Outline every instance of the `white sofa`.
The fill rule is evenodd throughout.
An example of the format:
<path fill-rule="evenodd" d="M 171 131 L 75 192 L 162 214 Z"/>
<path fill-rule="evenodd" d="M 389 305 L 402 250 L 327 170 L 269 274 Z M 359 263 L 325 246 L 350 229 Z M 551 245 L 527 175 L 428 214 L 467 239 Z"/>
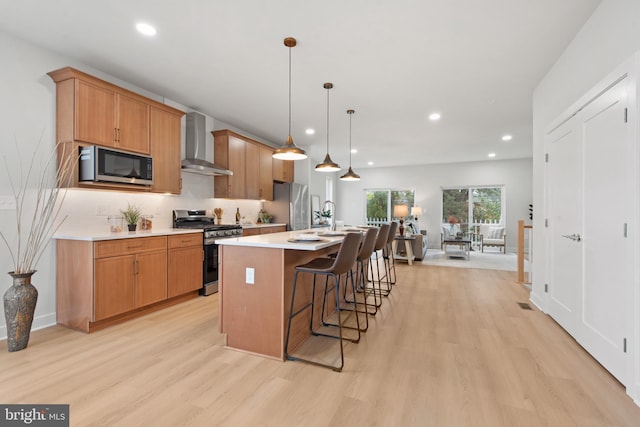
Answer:
<path fill-rule="evenodd" d="M 505 227 L 500 224 L 483 224 L 478 226 L 479 239 L 482 252 L 484 252 L 485 246 L 492 247 L 497 247 L 501 252 L 506 253 L 506 236 Z"/>

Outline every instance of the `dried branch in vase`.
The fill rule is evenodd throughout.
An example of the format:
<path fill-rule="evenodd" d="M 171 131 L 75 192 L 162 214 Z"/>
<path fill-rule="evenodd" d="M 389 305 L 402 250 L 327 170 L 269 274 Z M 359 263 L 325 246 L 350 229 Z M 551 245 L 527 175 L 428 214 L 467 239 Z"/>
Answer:
<path fill-rule="evenodd" d="M 15 273 L 25 273 L 33 271 L 53 235 L 65 220 L 67 215 L 61 218 L 61 208 L 72 178 L 76 157 L 72 156 L 66 156 L 67 144 L 57 143 L 54 149 L 50 152 L 44 165 L 36 164 L 38 153 L 42 143 L 42 135 L 34 150 L 25 175 L 17 141 L 15 143 L 18 156 L 19 179 L 17 182 L 12 178 L 6 156 L 3 157 L 4 162 L 16 207 L 16 241 L 14 246 L 9 243 L 6 232 L 0 231 L 0 236 L 8 248 L 13 264 Z M 57 163 L 57 154 L 60 149 L 60 159 L 66 159 L 61 163 Z M 51 177 L 55 167 L 55 182 Z M 31 221 L 27 223 L 29 215 L 31 216 Z"/>

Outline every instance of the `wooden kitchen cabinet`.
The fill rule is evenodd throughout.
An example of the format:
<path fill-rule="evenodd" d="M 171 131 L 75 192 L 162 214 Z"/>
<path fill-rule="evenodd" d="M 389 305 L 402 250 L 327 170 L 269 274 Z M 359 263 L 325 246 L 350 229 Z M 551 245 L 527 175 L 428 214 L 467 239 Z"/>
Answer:
<path fill-rule="evenodd" d="M 212 131 L 214 138 L 214 155 L 215 163 L 232 171 L 234 175 L 228 176 L 214 176 L 214 197 L 221 198 L 265 200 L 273 200 L 273 169 L 272 158 L 273 148 L 267 146 L 229 130 Z"/>
<path fill-rule="evenodd" d="M 77 173 L 69 185 L 73 187 L 101 189 L 114 189 L 132 191 L 151 191 L 165 193 L 180 193 L 180 157 L 181 129 L 179 121 L 184 112 L 140 95 L 70 67 L 67 67 L 47 73 L 56 82 L 56 139 L 64 144 L 64 151 L 58 151 L 58 162 L 64 161 L 62 155 L 77 157 L 79 148 L 89 145 L 97 145 L 150 155 L 154 158 L 154 174 L 159 181 L 152 188 L 136 185 L 105 183 L 79 183 Z"/>
<path fill-rule="evenodd" d="M 66 68 L 49 73 L 56 83 L 63 83 L 57 85 L 57 109 L 64 113 L 62 117 L 58 116 L 59 122 L 63 119 L 66 123 L 60 127 L 66 132 L 64 141 L 72 140 L 146 154 L 150 154 L 149 143 L 149 103 L 145 98 L 91 76 L 69 68 Z"/>
<path fill-rule="evenodd" d="M 243 237 L 245 236 L 260 235 L 273 233 L 282 232 L 286 231 L 286 225 L 276 225 L 272 226 L 268 225 L 262 225 L 258 227 L 243 228 Z"/>
<path fill-rule="evenodd" d="M 95 320 L 97 321 L 157 302 L 167 298 L 167 238 L 163 236 L 143 238 L 114 240 L 94 243 L 95 257 Z"/>
<path fill-rule="evenodd" d="M 154 163 L 154 183 L 152 187 L 153 192 L 161 193 L 180 194 L 182 181 L 181 178 L 181 118 L 184 113 L 177 110 L 173 111 L 169 111 L 152 106 L 150 112 L 150 120 L 151 152 Z"/>
<path fill-rule="evenodd" d="M 272 158 L 272 162 L 273 168 L 273 173 L 272 180 L 278 182 L 290 183 L 294 181 L 294 161 L 290 160 L 284 160 Z"/>
<path fill-rule="evenodd" d="M 273 200 L 273 169 L 272 156 L 274 151 L 272 148 L 264 146 L 259 146 L 259 200 Z"/>
<path fill-rule="evenodd" d="M 169 236 L 168 241 L 168 297 L 170 298 L 200 289 L 203 285 L 203 238 L 201 233 L 183 235 Z"/>
<path fill-rule="evenodd" d="M 202 285 L 202 232 L 179 234 L 94 241 L 60 239 L 56 241 L 56 313 L 57 323 L 78 330 L 89 332 L 162 308 L 178 303 L 198 295 L 197 291 Z"/>
<path fill-rule="evenodd" d="M 232 171 L 234 175 L 214 176 L 214 197 L 221 198 L 244 199 L 246 194 L 245 171 L 245 150 L 246 142 L 235 134 L 229 131 L 214 131 L 214 157 L 215 163 L 223 167 Z"/>

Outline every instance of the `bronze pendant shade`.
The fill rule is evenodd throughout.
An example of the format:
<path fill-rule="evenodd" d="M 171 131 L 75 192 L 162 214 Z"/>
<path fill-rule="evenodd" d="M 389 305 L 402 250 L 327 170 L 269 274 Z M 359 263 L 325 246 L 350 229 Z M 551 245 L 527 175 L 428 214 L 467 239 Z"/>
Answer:
<path fill-rule="evenodd" d="M 347 173 L 346 173 L 340 177 L 340 180 L 345 181 L 360 181 L 360 176 L 355 173 L 352 169 L 351 164 L 351 156 L 352 152 L 351 141 L 351 123 L 352 115 L 356 112 L 352 109 L 346 111 L 349 116 L 349 167 Z"/>
<path fill-rule="evenodd" d="M 321 172 L 334 172 L 340 170 L 340 166 L 336 163 L 331 160 L 329 153 L 329 90 L 334 87 L 332 83 L 324 83 L 323 87 L 327 90 L 327 150 L 325 158 L 323 162 L 315 166 L 315 170 Z"/>
<path fill-rule="evenodd" d="M 284 45 L 289 48 L 289 100 L 288 98 L 289 110 L 288 116 L 289 122 L 289 133 L 285 145 L 277 149 L 272 156 L 277 159 L 286 160 L 299 160 L 306 159 L 307 155 L 305 151 L 294 144 L 291 134 L 291 49 L 296 46 L 297 42 L 295 38 L 289 37 L 284 39 Z"/>

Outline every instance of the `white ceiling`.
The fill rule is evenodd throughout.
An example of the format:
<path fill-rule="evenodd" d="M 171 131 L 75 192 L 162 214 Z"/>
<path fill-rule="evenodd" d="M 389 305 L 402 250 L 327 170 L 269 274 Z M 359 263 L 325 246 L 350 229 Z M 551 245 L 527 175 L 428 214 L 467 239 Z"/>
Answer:
<path fill-rule="evenodd" d="M 349 118 L 345 110 L 353 108 L 352 145 L 359 150 L 351 159 L 356 172 L 370 161 L 380 166 L 486 160 L 488 152 L 496 152 L 496 159 L 526 158 L 532 156 L 532 91 L 601 0 L 338 0 L 309 1 L 289 0 L 55 0 L 0 0 L 0 29 L 73 58 L 109 74 L 214 117 L 271 142 L 283 144 L 288 134 L 288 51 L 282 40 L 289 35 L 298 39 L 298 46 L 292 49 L 292 133 L 295 143 L 308 149 L 314 159 L 322 160 L 326 151 L 327 107 L 325 81 L 335 84 L 330 93 L 330 155 L 344 168 L 348 167 Z M 148 21 L 159 30 L 156 38 L 141 37 L 133 27 L 137 21 Z M 438 123 L 430 122 L 427 116 L 437 110 L 443 117 Z M 512 142 L 502 142 L 502 134 L 513 134 Z M 312 137 L 303 132 L 309 126 L 317 131 Z"/>

